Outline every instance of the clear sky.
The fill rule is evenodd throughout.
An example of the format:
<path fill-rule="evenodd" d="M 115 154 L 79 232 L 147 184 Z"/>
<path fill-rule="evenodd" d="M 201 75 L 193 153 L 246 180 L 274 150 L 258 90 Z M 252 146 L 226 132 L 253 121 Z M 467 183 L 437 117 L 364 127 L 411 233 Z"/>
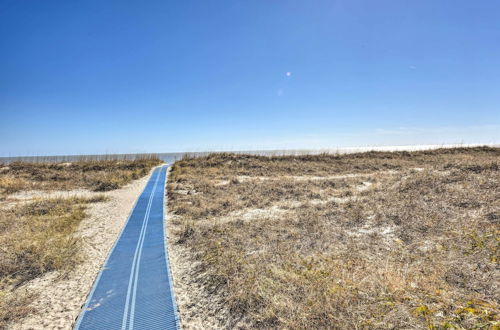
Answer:
<path fill-rule="evenodd" d="M 0 0 L 0 156 L 57 154 L 151 152 L 289 148 L 307 148 L 444 143 L 500 143 L 500 0 L 424 0 L 412 1 L 390 0 L 229 0 L 225 1 L 161 0 L 79 0 Z"/>

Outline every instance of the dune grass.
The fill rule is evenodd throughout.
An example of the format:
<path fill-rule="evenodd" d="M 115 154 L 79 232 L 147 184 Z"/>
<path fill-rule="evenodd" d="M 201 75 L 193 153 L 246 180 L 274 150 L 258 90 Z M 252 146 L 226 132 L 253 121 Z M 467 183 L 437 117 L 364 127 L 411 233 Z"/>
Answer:
<path fill-rule="evenodd" d="M 103 194 L 87 198 L 66 198 L 40 199 L 0 211 L 0 307 L 0 328 L 9 322 L 28 313 L 29 293 L 19 294 L 15 289 L 24 283 L 38 277 L 47 272 L 57 270 L 63 274 L 73 268 L 81 259 L 79 252 L 79 239 L 74 234 L 80 222 L 86 217 L 85 210 L 87 204 L 105 201 L 106 197 Z"/>
<path fill-rule="evenodd" d="M 48 271 L 70 268 L 78 261 L 78 239 L 73 235 L 79 224 L 86 217 L 85 210 L 86 204 L 105 201 L 106 197 L 102 194 L 93 197 L 83 198 L 76 197 L 66 198 L 40 199 L 0 212 L 0 279 L 17 285 L 34 278 Z"/>
<path fill-rule="evenodd" d="M 194 298 L 181 312 L 188 319 L 190 314 L 223 315 L 216 320 L 217 328 L 346 329 L 399 328 L 433 329 L 442 328 L 493 329 L 499 327 L 500 279 L 499 258 L 500 248 L 500 148 L 477 147 L 411 152 L 372 152 L 360 154 L 268 157 L 226 154 L 216 154 L 200 158 L 189 158 L 175 163 L 169 178 L 168 204 L 176 247 L 187 249 L 192 266 L 186 275 L 204 288 L 204 294 Z M 197 301 L 207 299 L 202 307 Z M 183 310 L 197 305 L 196 310 Z"/>
<path fill-rule="evenodd" d="M 23 190 L 69 190 L 78 188 L 101 192 L 119 188 L 130 182 L 147 174 L 152 167 L 162 163 L 157 157 L 152 156 L 130 160 L 89 160 L 65 163 L 42 163 L 16 162 L 4 165 L 0 165 L 0 197 Z"/>

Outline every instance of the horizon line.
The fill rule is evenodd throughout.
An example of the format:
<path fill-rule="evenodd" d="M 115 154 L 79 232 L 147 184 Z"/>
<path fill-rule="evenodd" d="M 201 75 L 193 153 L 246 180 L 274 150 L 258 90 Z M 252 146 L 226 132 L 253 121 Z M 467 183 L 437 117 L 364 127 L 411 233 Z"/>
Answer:
<path fill-rule="evenodd" d="M 5 156 L 0 156 L 0 160 L 30 159 L 45 158 L 56 158 L 89 157 L 120 156 L 160 155 L 169 155 L 173 156 L 180 155 L 200 154 L 221 153 L 236 153 L 243 154 L 247 153 L 251 154 L 262 153 L 327 153 L 349 153 L 375 151 L 416 151 L 443 148 L 478 147 L 484 146 L 491 147 L 500 147 L 500 142 L 494 142 L 490 143 L 454 143 L 432 144 L 415 144 L 393 145 L 360 146 L 342 147 L 297 148 L 249 149 L 229 150 L 219 149 L 199 151 L 182 151 L 160 152 L 147 152 L 125 153 L 106 153 L 84 154 L 64 154 L 42 155 L 27 155 Z"/>

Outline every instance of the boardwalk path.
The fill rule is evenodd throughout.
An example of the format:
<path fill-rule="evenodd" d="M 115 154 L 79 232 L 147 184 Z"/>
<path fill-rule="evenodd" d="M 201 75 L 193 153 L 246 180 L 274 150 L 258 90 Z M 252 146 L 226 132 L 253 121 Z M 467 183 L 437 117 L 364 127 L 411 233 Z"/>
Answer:
<path fill-rule="evenodd" d="M 163 223 L 164 217 L 164 198 L 167 166 L 163 166 L 154 170 L 144 190 L 140 196 L 123 230 L 98 277 L 74 329 L 179 329 L 179 321 L 173 292 L 167 253 Z"/>

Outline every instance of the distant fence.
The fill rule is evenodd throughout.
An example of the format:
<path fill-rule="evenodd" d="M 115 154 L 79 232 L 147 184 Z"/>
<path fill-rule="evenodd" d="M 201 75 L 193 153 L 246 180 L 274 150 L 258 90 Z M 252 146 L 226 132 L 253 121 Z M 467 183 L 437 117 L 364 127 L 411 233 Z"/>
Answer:
<path fill-rule="evenodd" d="M 167 163 L 172 163 L 187 156 L 192 157 L 202 157 L 213 153 L 224 152 L 268 156 L 297 155 L 312 155 L 325 153 L 332 154 L 341 154 L 374 151 L 409 151 L 428 150 L 442 148 L 474 147 L 481 146 L 499 147 L 499 144 L 443 144 L 441 145 L 425 145 L 403 146 L 371 146 L 363 147 L 341 148 L 305 149 L 259 150 L 235 151 L 217 151 L 195 152 L 165 153 L 148 153 L 126 154 L 81 155 L 42 156 L 0 157 L 0 164 L 6 164 L 18 161 L 40 163 L 53 163 L 83 161 L 116 160 L 130 160 L 157 157 Z"/>
<path fill-rule="evenodd" d="M 174 160 L 182 157 L 182 153 L 168 154 L 144 153 L 138 154 L 114 154 L 92 155 L 67 155 L 45 156 L 29 156 L 7 157 L 0 157 L 0 164 L 8 164 L 14 162 L 48 163 L 62 163 L 66 162 L 89 161 L 123 160 L 149 159 L 150 158 L 159 158 L 167 162 L 170 160 Z"/>

